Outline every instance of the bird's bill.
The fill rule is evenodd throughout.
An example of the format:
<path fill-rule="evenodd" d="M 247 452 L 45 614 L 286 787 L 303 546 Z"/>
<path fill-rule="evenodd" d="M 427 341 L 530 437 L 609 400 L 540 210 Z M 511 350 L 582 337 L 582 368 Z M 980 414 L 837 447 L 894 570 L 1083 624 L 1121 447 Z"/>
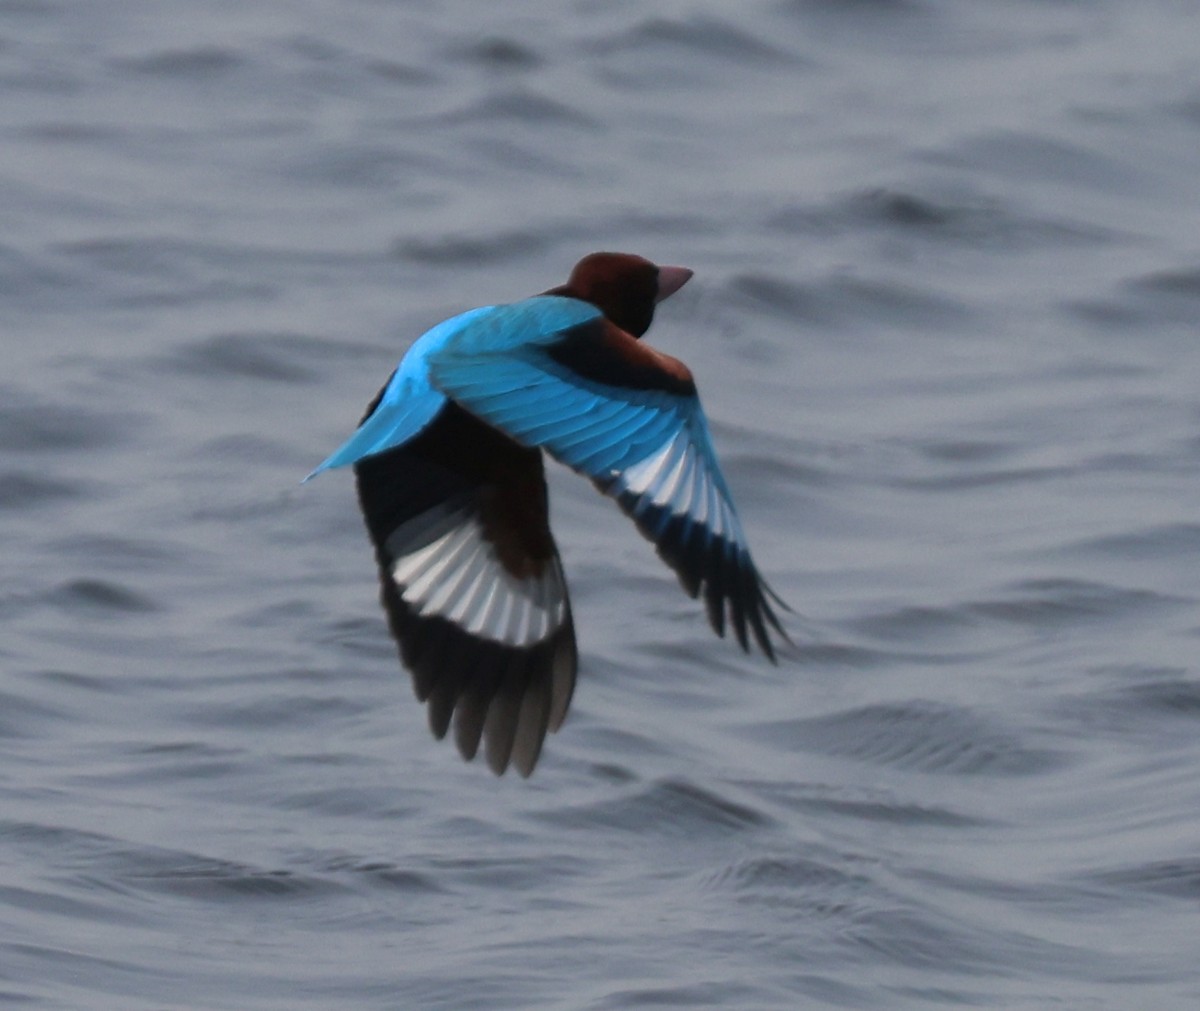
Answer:
<path fill-rule="evenodd" d="M 658 291 L 655 299 L 656 303 L 664 300 L 679 290 L 693 275 L 693 271 L 689 268 L 678 266 L 659 266 L 658 271 Z"/>

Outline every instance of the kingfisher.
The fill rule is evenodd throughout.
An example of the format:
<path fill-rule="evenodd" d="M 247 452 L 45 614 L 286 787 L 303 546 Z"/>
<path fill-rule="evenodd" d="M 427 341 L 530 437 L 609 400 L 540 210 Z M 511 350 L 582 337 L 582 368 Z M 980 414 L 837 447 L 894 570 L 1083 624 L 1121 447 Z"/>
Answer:
<path fill-rule="evenodd" d="M 453 725 L 458 751 L 471 761 L 482 746 L 490 769 L 500 775 L 511 765 L 527 778 L 538 761 L 546 735 L 562 726 L 576 684 L 578 654 L 567 584 L 550 526 L 544 453 L 586 477 L 628 515 L 693 598 L 702 597 L 712 629 L 776 661 L 776 639 L 788 640 L 773 606 L 789 609 L 759 575 L 717 458 L 692 373 L 684 363 L 641 342 L 659 303 L 684 287 L 694 272 L 629 254 L 597 252 L 577 262 L 566 283 L 519 302 L 474 308 L 435 325 L 412 344 L 347 441 L 310 474 L 353 465 L 362 515 L 378 562 L 382 606 L 435 738 L 442 739 Z"/>

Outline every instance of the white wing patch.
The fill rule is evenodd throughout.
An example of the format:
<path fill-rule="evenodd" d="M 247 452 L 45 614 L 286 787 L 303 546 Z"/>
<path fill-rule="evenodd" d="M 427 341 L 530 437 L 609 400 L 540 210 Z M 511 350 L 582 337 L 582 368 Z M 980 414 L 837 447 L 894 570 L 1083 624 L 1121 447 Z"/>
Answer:
<path fill-rule="evenodd" d="M 680 431 L 659 449 L 615 477 L 618 490 L 648 500 L 652 505 L 678 516 L 687 516 L 694 522 L 704 526 L 715 536 L 742 544 L 744 539 L 733 508 L 714 480 L 703 455 L 685 429 Z"/>
<path fill-rule="evenodd" d="M 502 565 L 491 542 L 485 537 L 473 498 L 462 497 L 446 502 L 402 524 L 388 538 L 385 546 L 392 559 L 391 574 L 403 599 L 416 614 L 448 620 L 471 635 L 513 647 L 531 647 L 544 641 L 562 627 L 567 617 L 567 590 L 557 558 L 547 559 L 540 572 L 524 577 L 515 576 Z"/>

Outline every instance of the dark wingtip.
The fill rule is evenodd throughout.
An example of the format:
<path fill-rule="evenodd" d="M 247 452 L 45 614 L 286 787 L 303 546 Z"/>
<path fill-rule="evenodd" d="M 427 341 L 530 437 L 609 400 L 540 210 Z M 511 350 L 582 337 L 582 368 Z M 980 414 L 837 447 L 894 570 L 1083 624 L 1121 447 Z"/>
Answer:
<path fill-rule="evenodd" d="M 548 733 L 556 731 L 565 719 L 575 684 L 578 655 L 570 616 L 551 638 L 526 651 L 508 649 L 500 644 L 464 635 L 442 621 L 426 622 L 434 648 L 416 657 L 421 665 L 431 664 L 441 678 L 424 693 L 431 732 L 440 740 L 452 731 L 456 748 L 464 760 L 472 761 L 481 754 L 492 773 L 503 776 L 511 766 L 525 779 L 535 771 Z"/>
<path fill-rule="evenodd" d="M 796 643 L 792 639 L 767 601 L 765 597 L 761 601 L 761 611 L 784 644 L 793 649 Z M 765 626 L 758 637 L 764 652 L 772 663 L 778 665 L 779 661 L 776 651 L 775 644 L 771 643 Z M 769 588 L 762 584 L 762 588 L 773 598 L 776 603 L 790 613 L 796 613 L 778 598 Z"/>
<path fill-rule="evenodd" d="M 762 589 L 766 595 L 770 597 L 772 602 L 777 606 L 788 613 L 795 614 L 795 610 L 773 590 L 767 582 L 760 577 L 759 581 Z M 773 617 L 773 622 L 778 630 L 782 633 L 786 635 Z"/>
<path fill-rule="evenodd" d="M 747 557 L 738 594 L 730 597 L 730 606 L 737 620 L 738 643 L 747 655 L 754 651 L 747 634 L 747 626 L 759 651 L 773 664 L 778 665 L 779 661 L 776 643 L 772 641 L 772 630 L 788 646 L 795 645 L 771 606 L 772 601 L 791 613 L 791 610 L 766 583 L 757 572 Z"/>

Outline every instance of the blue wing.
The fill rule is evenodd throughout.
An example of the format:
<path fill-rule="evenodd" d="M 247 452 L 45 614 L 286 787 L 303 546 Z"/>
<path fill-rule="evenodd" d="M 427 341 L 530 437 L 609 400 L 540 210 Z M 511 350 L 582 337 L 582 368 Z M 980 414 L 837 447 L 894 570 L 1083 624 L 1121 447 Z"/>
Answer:
<path fill-rule="evenodd" d="M 785 606 L 758 575 L 727 484 L 718 466 L 705 417 L 687 369 L 675 360 L 654 352 L 611 324 L 589 303 L 557 296 L 538 296 L 514 304 L 474 309 L 439 324 L 415 341 L 381 395 L 377 407 L 350 438 L 311 474 L 361 461 L 405 444 L 427 429 L 451 399 L 486 423 L 526 445 L 542 447 L 614 498 L 677 574 L 691 597 L 703 593 L 711 625 L 724 636 L 727 617 L 741 646 L 748 649 L 748 630 L 767 657 L 775 658 L 768 625 L 787 639 L 770 603 Z"/>
<path fill-rule="evenodd" d="M 554 338 L 557 333 L 599 316 L 598 309 L 573 299 L 547 298 L 473 310 L 439 324 L 415 341 L 353 435 L 314 472 L 354 464 L 360 503 L 379 565 L 381 598 L 405 665 L 410 668 L 418 697 L 428 704 L 430 726 L 437 737 L 445 736 L 453 719 L 455 739 L 464 758 L 473 758 L 483 740 L 489 765 L 499 774 L 511 763 L 526 777 L 534 770 L 546 734 L 557 729 L 565 717 L 576 677 L 577 653 L 566 583 L 549 528 L 542 456 L 453 403 L 430 382 L 428 362 L 450 344 L 466 355 L 500 352 Z"/>
<path fill-rule="evenodd" d="M 453 346 L 458 354 L 467 356 L 502 353 L 525 346 L 556 340 L 562 332 L 599 317 L 599 309 L 578 300 L 558 297 L 538 297 L 507 305 L 476 308 L 444 321 L 423 334 L 408 351 L 382 393 L 378 404 L 351 437 L 306 477 L 306 481 L 325 470 L 345 466 L 404 444 L 423 430 L 446 404 L 446 397 L 429 383 L 428 361 L 448 346 Z"/>
<path fill-rule="evenodd" d="M 349 465 L 403 444 L 415 436 L 430 423 L 447 401 L 445 396 L 431 387 L 425 377 L 404 375 L 402 368 L 397 370 L 382 393 L 378 406 L 363 422 L 350 438 L 306 477 L 305 482 L 325 470 Z"/>
<path fill-rule="evenodd" d="M 677 574 L 691 596 L 703 593 L 711 625 L 724 636 L 727 615 L 740 645 L 748 650 L 748 630 L 767 657 L 775 658 L 768 624 L 786 639 L 770 601 L 782 604 L 762 580 L 754 565 L 729 489 L 716 460 L 705 416 L 685 367 L 649 349 L 599 317 L 558 333 L 498 349 L 448 342 L 426 362 L 433 385 L 478 417 L 527 445 L 543 447 L 559 460 L 592 479 L 600 490 L 614 498 Z"/>

